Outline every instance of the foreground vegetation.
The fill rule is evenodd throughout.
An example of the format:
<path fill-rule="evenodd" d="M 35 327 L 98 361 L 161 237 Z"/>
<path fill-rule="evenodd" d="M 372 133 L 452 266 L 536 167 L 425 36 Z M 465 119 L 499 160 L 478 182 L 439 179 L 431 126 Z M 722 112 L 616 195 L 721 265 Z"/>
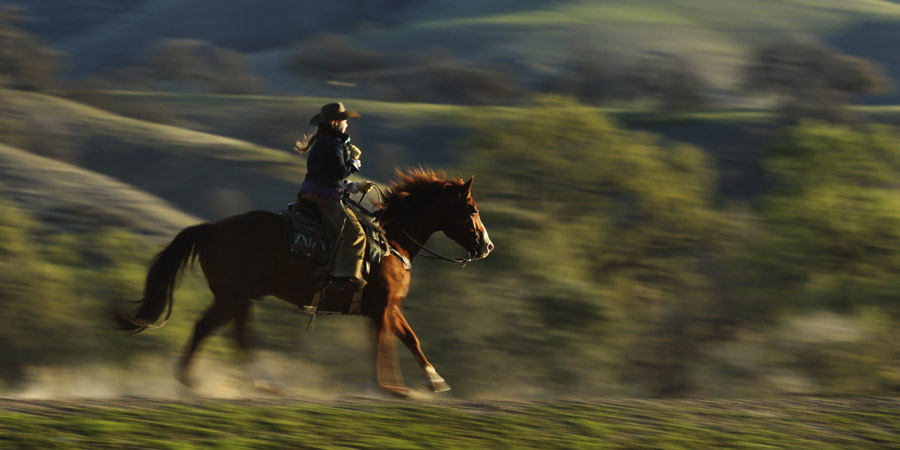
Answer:
<path fill-rule="evenodd" d="M 415 278 L 405 308 L 427 354 L 460 396 L 537 394 L 627 396 L 888 395 L 900 387 L 896 329 L 900 238 L 892 182 L 900 176 L 900 137 L 892 128 L 806 123 L 758 138 L 770 144 L 749 143 L 762 185 L 748 203 L 723 195 L 719 178 L 735 178 L 717 162 L 735 147 L 722 147 L 721 154 L 630 129 L 596 109 L 564 97 L 543 96 L 519 108 L 421 107 L 432 112 L 403 122 L 401 127 L 432 126 L 442 117 L 456 116 L 454 139 L 445 141 L 456 157 L 451 174 L 478 174 L 473 191 L 498 251 L 461 272 L 441 262 L 415 260 Z M 104 308 L 139 297 L 147 264 L 161 244 L 134 233 L 161 212 L 142 214 L 143 219 L 78 228 L 48 224 L 42 206 L 20 200 L 23 192 L 60 190 L 34 176 L 28 185 L 1 189 L 0 231 L 9 236 L 0 243 L 0 325 L 2 386 L 9 391 L 29 388 L 37 375 L 72 366 L 109 366 L 116 371 L 101 383 L 126 386 L 112 393 L 149 394 L 130 377 L 143 375 L 144 356 L 170 366 L 211 296 L 202 279 L 184 282 L 176 295 L 173 318 L 165 328 L 126 338 L 114 332 Z M 216 220 L 230 210 L 278 209 L 297 187 L 289 170 L 302 168 L 302 159 L 237 140 L 130 119 L 41 94 L 11 93 L 19 119 L 53 118 L 80 131 L 63 160 L 79 163 L 152 192 L 178 206 L 196 205 L 201 217 Z M 314 334 L 300 338 L 304 317 L 284 302 L 266 298 L 255 309 L 256 347 L 283 362 L 278 378 L 291 388 L 298 384 L 297 365 L 309 370 L 329 387 L 357 392 L 372 370 L 365 321 L 339 318 L 323 320 Z M 250 111 L 256 101 L 270 107 L 268 98 L 170 97 L 196 123 L 214 124 L 223 110 Z M 228 330 L 203 352 L 221 362 L 230 359 Z M 112 200 L 122 189 L 96 189 L 105 195 L 87 205 L 101 210 L 134 201 Z M 396 164 L 378 146 L 366 147 L 368 161 Z M 461 248 L 438 235 L 428 243 L 447 255 Z M 58 221 L 66 225 L 96 213 L 79 208 Z M 389 116 L 386 104 L 372 104 L 368 120 Z M 466 110 L 483 116 L 498 113 L 483 123 L 463 121 Z M 11 163 L 6 172 L 46 173 L 47 163 L 26 171 Z M 157 164 L 148 166 L 140 160 L 153 152 Z M 400 161 L 428 160 L 418 152 Z M 155 378 L 169 380 L 169 372 L 160 371 Z M 734 163 L 737 173 L 753 172 Z M 1 146 L 10 155 L 24 152 Z"/>
<path fill-rule="evenodd" d="M 474 448 L 655 449 L 854 449 L 896 448 L 900 443 L 900 400 L 883 398 L 843 399 L 802 398 L 753 401 L 724 400 L 706 401 L 683 400 L 661 401 L 611 400 L 596 402 L 445 402 L 429 404 L 371 400 L 303 401 L 218 400 L 172 401 L 131 398 L 81 401 L 0 401 L 0 448 L 91 449 L 116 448 L 202 449 L 210 448 L 253 449 L 309 448 L 316 449 Z"/>

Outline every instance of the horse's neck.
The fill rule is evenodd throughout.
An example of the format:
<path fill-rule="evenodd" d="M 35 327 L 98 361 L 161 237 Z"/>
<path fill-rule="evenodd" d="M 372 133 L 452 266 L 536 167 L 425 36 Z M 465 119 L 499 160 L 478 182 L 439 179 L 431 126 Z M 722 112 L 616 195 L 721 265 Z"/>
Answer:
<path fill-rule="evenodd" d="M 437 230 L 424 225 L 423 220 L 398 220 L 394 219 L 383 226 L 386 236 L 392 246 L 399 249 L 411 260 L 416 256 L 421 248 L 420 244 L 424 244 Z"/>

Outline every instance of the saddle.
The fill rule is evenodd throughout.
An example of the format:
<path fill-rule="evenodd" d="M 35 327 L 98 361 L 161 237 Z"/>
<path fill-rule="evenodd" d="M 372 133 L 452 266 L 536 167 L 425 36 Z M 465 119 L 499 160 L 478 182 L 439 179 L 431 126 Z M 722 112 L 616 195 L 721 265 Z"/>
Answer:
<path fill-rule="evenodd" d="M 309 200 L 301 199 L 300 201 L 289 203 L 287 209 L 280 210 L 275 213 L 284 219 L 288 229 L 288 239 L 290 252 L 320 261 L 322 265 L 322 276 L 330 270 L 328 266 L 330 257 L 333 251 L 333 238 L 323 227 L 321 219 L 321 213 L 317 204 Z M 363 276 L 368 277 L 372 265 L 380 262 L 385 254 L 391 251 L 384 233 L 373 214 L 351 199 L 343 199 L 344 204 L 353 210 L 363 227 L 366 237 L 366 249 L 364 255 Z"/>

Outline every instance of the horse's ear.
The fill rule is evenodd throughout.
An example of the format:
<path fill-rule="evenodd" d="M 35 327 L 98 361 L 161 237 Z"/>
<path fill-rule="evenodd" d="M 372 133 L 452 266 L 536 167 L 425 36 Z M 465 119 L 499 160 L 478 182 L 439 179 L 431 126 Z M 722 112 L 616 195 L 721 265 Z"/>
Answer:
<path fill-rule="evenodd" d="M 470 192 L 471 191 L 471 187 L 473 183 L 474 179 L 474 174 L 470 179 L 469 181 L 465 182 L 464 186 L 463 184 L 463 188 L 466 192 Z"/>

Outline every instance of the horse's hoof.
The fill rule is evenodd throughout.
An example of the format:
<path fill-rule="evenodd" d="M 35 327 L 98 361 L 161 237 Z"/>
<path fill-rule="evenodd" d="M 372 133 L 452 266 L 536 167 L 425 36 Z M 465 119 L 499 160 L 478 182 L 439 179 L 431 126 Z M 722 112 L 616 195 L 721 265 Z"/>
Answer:
<path fill-rule="evenodd" d="M 432 392 L 436 393 L 445 392 L 451 390 L 451 387 L 443 380 L 439 380 L 437 381 L 433 381 L 428 383 L 429 386 Z"/>

